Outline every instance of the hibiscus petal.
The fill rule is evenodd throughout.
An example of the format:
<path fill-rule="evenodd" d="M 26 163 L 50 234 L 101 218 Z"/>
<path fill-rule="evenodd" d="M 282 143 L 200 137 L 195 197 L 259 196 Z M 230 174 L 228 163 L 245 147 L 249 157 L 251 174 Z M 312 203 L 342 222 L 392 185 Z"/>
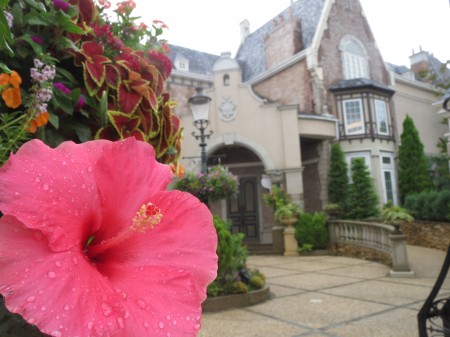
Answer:
<path fill-rule="evenodd" d="M 165 189 L 173 176 L 169 166 L 158 163 L 155 159 L 155 151 L 151 146 L 143 142 L 130 137 L 123 141 L 114 143 L 104 148 L 103 153 L 94 170 L 96 181 L 102 197 L 102 212 L 103 216 L 101 228 L 95 239 L 104 240 L 114 236 L 124 228 L 129 227 L 134 216 L 141 206 L 145 203 L 156 193 Z"/>
<path fill-rule="evenodd" d="M 12 312 L 21 314 L 29 323 L 37 325 L 42 332 L 58 337 L 90 336 L 113 336 L 122 337 L 133 336 L 125 331 L 126 313 L 124 306 L 126 300 L 80 251 L 78 247 L 64 252 L 54 252 L 49 249 L 47 241 L 40 231 L 27 228 L 13 217 L 4 216 L 0 221 L 0 292 L 5 298 L 6 307 Z"/>
<path fill-rule="evenodd" d="M 0 170 L 0 211 L 7 215 L 14 216 L 30 228 L 40 229 L 48 238 L 53 249 L 58 250 L 68 249 L 79 244 L 96 229 L 99 222 L 98 218 L 100 206 L 99 193 L 94 178 L 94 164 L 108 141 L 87 142 L 79 145 L 67 141 L 55 149 L 51 149 L 39 140 L 32 140 L 21 147 Z"/>
<path fill-rule="evenodd" d="M 127 299 L 126 310 L 130 315 L 135 336 L 168 336 L 195 336 L 200 327 L 201 303 L 206 299 L 206 286 L 216 278 L 217 270 L 217 235 L 213 225 L 212 216 L 207 207 L 190 194 L 178 191 L 163 191 L 152 197 L 151 202 L 159 207 L 163 216 L 161 222 L 145 233 L 134 232 L 132 236 L 97 256 L 98 270 L 117 288 L 122 290 Z"/>
<path fill-rule="evenodd" d="M 140 267 L 149 265 L 176 269 L 187 275 L 192 275 L 199 299 L 202 301 L 206 298 L 205 291 L 208 284 L 215 279 L 217 268 L 217 257 L 216 253 L 217 243 L 217 236 L 213 223 L 212 216 L 208 208 L 196 198 L 188 193 L 177 191 L 162 191 L 153 196 L 148 200 L 161 210 L 162 216 L 161 222 L 155 225 L 153 229 L 148 229 L 146 233 L 136 233 L 129 239 L 118 244 L 115 248 L 103 253 L 100 260 L 122 261 L 123 275 L 134 275 L 127 270 L 127 266 Z M 153 275 L 152 278 L 163 280 L 160 275 Z"/>

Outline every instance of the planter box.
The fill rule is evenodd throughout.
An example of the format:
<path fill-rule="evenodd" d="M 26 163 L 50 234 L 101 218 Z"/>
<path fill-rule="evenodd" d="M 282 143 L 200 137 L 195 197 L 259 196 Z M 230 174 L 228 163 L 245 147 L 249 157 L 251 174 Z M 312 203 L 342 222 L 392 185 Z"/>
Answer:
<path fill-rule="evenodd" d="M 260 303 L 270 298 L 270 289 L 268 285 L 265 285 L 263 288 L 256 290 L 243 294 L 238 294 L 221 296 L 213 297 L 208 297 L 202 305 L 203 312 L 215 312 L 233 308 L 237 308 L 244 307 Z"/>

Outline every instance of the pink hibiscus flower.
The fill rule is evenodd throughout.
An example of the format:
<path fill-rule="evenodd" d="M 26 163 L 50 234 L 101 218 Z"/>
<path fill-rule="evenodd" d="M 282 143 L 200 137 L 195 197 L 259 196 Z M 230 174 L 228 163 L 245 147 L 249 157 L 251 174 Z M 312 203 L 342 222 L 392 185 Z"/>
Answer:
<path fill-rule="evenodd" d="M 217 239 L 209 210 L 192 195 L 177 191 L 164 191 L 172 177 L 170 167 L 156 162 L 154 149 L 144 142 L 130 138 L 120 142 L 94 141 L 81 144 L 66 142 L 53 150 L 37 140 L 32 140 L 21 147 L 0 170 L 0 210 L 4 215 L 0 220 L 0 292 L 5 298 L 6 307 L 12 312 L 21 314 L 26 320 L 52 336 L 95 337 L 195 336 L 200 328 L 201 304 L 206 299 L 206 287 L 216 277 L 217 265 L 216 247 Z"/>

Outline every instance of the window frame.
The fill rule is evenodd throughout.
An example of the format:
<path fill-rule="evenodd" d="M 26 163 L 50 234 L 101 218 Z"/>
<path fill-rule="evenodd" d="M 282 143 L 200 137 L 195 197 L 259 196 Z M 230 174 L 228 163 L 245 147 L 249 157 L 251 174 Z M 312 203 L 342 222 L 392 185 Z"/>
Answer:
<path fill-rule="evenodd" d="M 364 107 L 362 98 L 356 98 L 352 99 L 346 99 L 342 101 L 342 111 L 343 115 L 344 123 L 345 134 L 348 136 L 365 134 L 365 124 Z M 359 104 L 359 110 L 361 125 L 361 130 L 349 132 L 349 122 L 348 120 L 346 103 L 350 103 L 351 102 L 358 102 Z"/>
<path fill-rule="evenodd" d="M 343 74 L 344 79 L 366 78 L 370 78 L 369 58 L 368 57 L 367 52 L 364 46 L 356 37 L 348 35 L 341 39 L 340 46 L 342 62 Z M 355 52 L 351 50 L 352 44 L 358 48 L 360 52 Z"/>
<path fill-rule="evenodd" d="M 389 121 L 388 106 L 386 101 L 379 99 L 374 99 L 374 108 L 376 123 L 377 129 L 377 133 L 381 135 L 389 135 L 389 126 L 390 128 Z M 385 120 L 386 124 L 386 131 L 384 132 L 381 131 L 381 126 L 382 120 L 380 119 L 378 105 L 380 103 L 382 103 L 384 107 L 384 111 L 380 111 L 385 114 L 384 115 Z"/>

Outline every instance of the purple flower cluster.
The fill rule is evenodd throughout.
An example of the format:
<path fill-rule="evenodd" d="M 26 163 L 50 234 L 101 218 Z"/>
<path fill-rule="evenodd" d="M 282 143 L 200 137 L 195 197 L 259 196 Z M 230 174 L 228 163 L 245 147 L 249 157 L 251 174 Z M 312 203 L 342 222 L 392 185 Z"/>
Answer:
<path fill-rule="evenodd" d="M 45 65 L 43 62 L 38 59 L 34 59 L 34 66 L 36 67 L 30 69 L 30 75 L 35 83 L 31 90 L 34 91 L 35 95 L 32 105 L 32 107 L 35 111 L 35 116 L 38 117 L 42 113 L 47 112 L 48 103 L 51 99 L 53 95 L 51 81 L 55 78 L 56 71 L 54 66 Z"/>
<path fill-rule="evenodd" d="M 63 83 L 59 82 L 55 82 L 53 86 L 62 92 L 67 95 L 71 93 L 71 90 Z M 77 111 L 81 109 L 85 104 L 86 103 L 85 99 L 81 94 L 76 105 L 75 106 L 75 111 Z"/>
<path fill-rule="evenodd" d="M 47 81 L 51 81 L 55 78 L 56 71 L 54 66 L 45 65 L 38 59 L 34 59 L 34 65 L 35 67 L 30 69 L 30 74 L 33 80 L 39 83 L 40 82 Z"/>
<path fill-rule="evenodd" d="M 71 5 L 67 2 L 63 0 L 53 0 L 53 5 L 55 10 L 61 10 L 65 12 L 70 6 Z"/>

